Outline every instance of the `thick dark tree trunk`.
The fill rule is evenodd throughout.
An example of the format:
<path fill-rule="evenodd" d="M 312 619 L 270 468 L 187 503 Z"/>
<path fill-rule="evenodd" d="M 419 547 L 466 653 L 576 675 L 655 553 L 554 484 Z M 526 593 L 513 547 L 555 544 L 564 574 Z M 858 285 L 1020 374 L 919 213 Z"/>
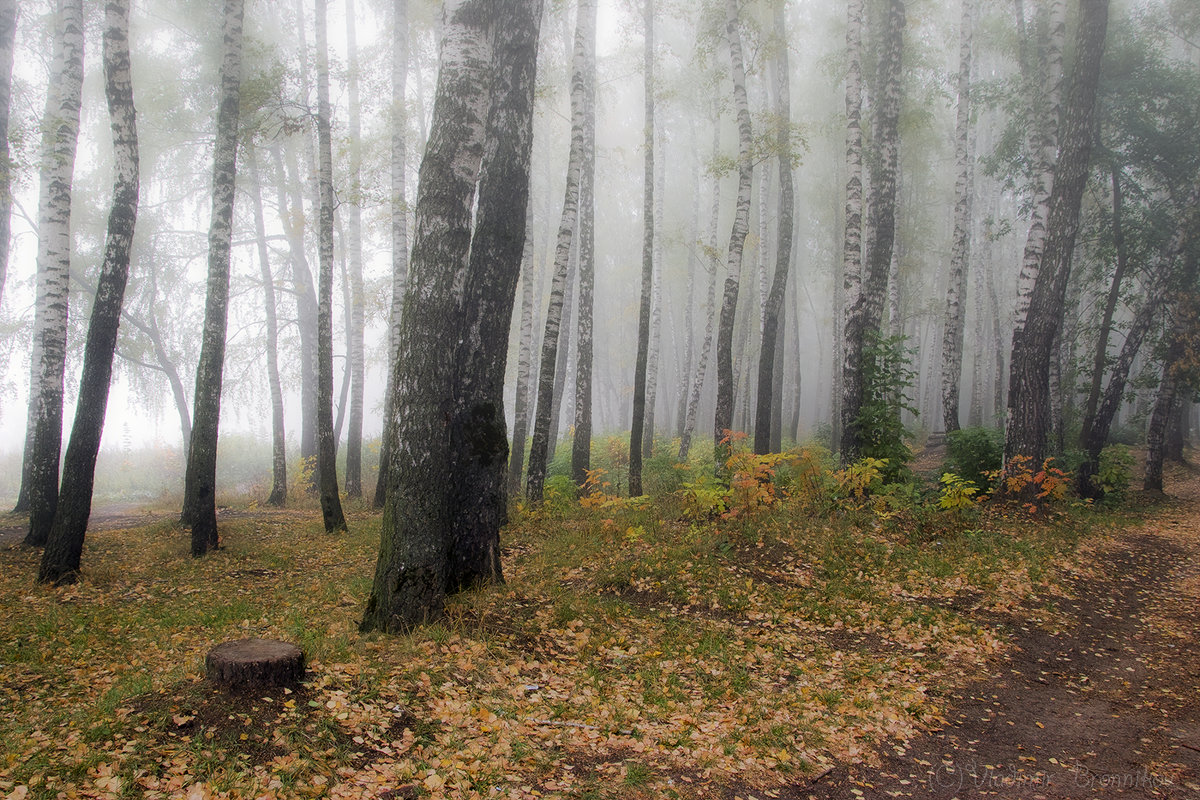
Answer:
<path fill-rule="evenodd" d="M 251 173 L 252 185 L 250 189 L 261 278 L 263 285 L 263 301 L 266 341 L 266 357 L 267 377 L 272 413 L 272 488 L 267 500 L 268 505 L 285 506 L 287 497 L 286 443 L 282 388 L 278 365 L 278 324 L 274 277 L 271 269 L 262 200 L 261 182 L 253 147 L 245 150 L 248 169 Z"/>
<path fill-rule="evenodd" d="M 1079 219 L 1081 198 L 1087 179 L 1094 134 L 1096 96 L 1108 18 L 1108 0 L 1081 0 L 1074 63 L 1067 89 L 1058 160 L 1055 172 L 1043 257 L 1031 297 L 1024 329 L 1016 335 L 1010 371 L 1005 450 L 1006 466 L 1018 455 L 1027 459 L 1031 468 L 1038 469 L 1044 458 L 1050 424 L 1049 367 L 1052 348 L 1062 320 L 1067 285 Z"/>
<path fill-rule="evenodd" d="M 716 359 L 717 369 L 717 399 L 714 420 L 714 443 L 715 469 L 718 474 L 723 474 L 731 450 L 729 438 L 732 430 L 734 406 L 733 339 L 745 239 L 748 233 L 753 165 L 751 159 L 752 129 L 745 83 L 745 75 L 737 0 L 726 0 L 726 29 L 731 59 L 734 102 L 737 117 L 738 137 L 738 194 L 727 254 L 726 266 L 727 270 L 719 319 Z"/>
<path fill-rule="evenodd" d="M 577 367 L 575 385 L 575 428 L 572 446 L 572 477 L 578 485 L 583 485 L 590 467 L 590 454 L 593 423 L 592 397 L 593 361 L 593 324 L 595 272 L 594 220 L 595 214 L 595 86 L 596 74 L 595 51 L 596 27 L 596 4 L 591 0 L 581 0 L 577 17 L 588 25 L 583 34 L 584 56 L 584 147 L 580 178 L 579 241 L 579 283 L 577 345 Z"/>
<path fill-rule="evenodd" d="M 542 0 L 497 0 L 497 19 L 493 55 L 491 107 L 488 116 L 475 225 L 463 298 L 463 334 L 458 348 L 454 411 L 450 434 L 451 456 L 451 536 L 445 589 L 449 594 L 480 584 L 502 581 L 498 530 L 507 520 L 507 443 L 503 396 L 510 326 L 524 247 L 528 202 L 536 67 Z"/>
<path fill-rule="evenodd" d="M 448 0 L 445 7 L 437 90 L 430 136 L 421 165 L 409 279 L 395 368 L 393 413 L 383 424 L 392 426 L 393 441 L 381 527 L 381 542 L 373 586 L 361 625 L 362 629 L 400 632 L 441 615 L 445 596 L 451 525 L 451 425 L 454 409 L 458 335 L 448 335 L 448 330 L 459 331 L 461 288 L 466 282 L 476 188 L 483 152 L 491 70 L 491 20 L 480 0 Z M 483 443 L 491 446 L 491 429 L 480 431 Z"/>
<path fill-rule="evenodd" d="M 642 491 L 643 436 L 645 432 L 647 375 L 650 335 L 654 270 L 654 129 L 654 0 L 643 0 L 644 54 L 644 120 L 643 124 L 644 146 L 643 230 L 641 284 L 633 393 L 633 402 L 629 454 L 629 492 L 632 497 L 640 496 Z"/>
<path fill-rule="evenodd" d="M 186 472 L 182 518 L 184 523 L 191 526 L 191 548 L 193 556 L 201 556 L 219 545 L 216 520 L 215 493 L 217 448 L 227 322 L 231 245 L 235 191 L 241 71 L 242 64 L 244 0 L 225 0 L 222 26 L 223 50 L 212 185 L 212 210 L 208 241 L 208 271 L 204 329 L 195 385 L 193 429 Z"/>
<path fill-rule="evenodd" d="M 775 272 L 764 309 L 754 429 L 754 448 L 756 453 L 765 454 L 779 448 L 777 416 L 780 410 L 775 401 L 776 387 L 782 385 L 775 370 L 782 368 L 781 354 L 783 307 L 791 261 L 794 220 L 794 188 L 792 170 L 789 62 L 785 2 L 775 4 L 774 21 L 776 40 L 773 67 L 775 83 L 777 127 L 775 144 L 779 173 L 778 237 Z"/>
<path fill-rule="evenodd" d="M 393 441 L 394 428 L 386 423 L 394 415 L 396 361 L 399 353 L 400 328 L 408 270 L 408 238 L 406 190 L 406 130 L 405 97 L 408 68 L 408 0 L 394 0 L 393 9 L 392 89 L 390 173 L 391 185 L 390 224 L 392 252 L 392 291 L 389 315 L 388 364 L 388 380 L 385 398 L 379 462 L 373 507 L 382 508 L 385 498 Z"/>
<path fill-rule="evenodd" d="M 54 517 L 59 486 L 63 393 L 65 371 L 71 241 L 70 228 L 73 173 L 78 139 L 84 64 L 84 14 L 82 0 L 59 0 L 57 6 L 55 48 L 43 122 L 38 219 L 37 277 L 29 402 L 21 486 L 15 510 L 30 510 L 30 526 L 24 543 L 36 546 L 45 545 Z"/>
<path fill-rule="evenodd" d="M 56 511 L 38 573 L 38 582 L 68 583 L 76 580 L 90 511 L 96 461 L 101 440 L 119 324 L 129 268 L 131 250 L 138 205 L 139 181 L 138 145 L 129 53 L 129 0 L 107 0 L 103 49 L 106 96 L 111 120 L 115 168 L 112 205 L 109 216 L 105 252 L 90 319 L 75 417 L 64 461 L 63 478 Z"/>
<path fill-rule="evenodd" d="M 318 142 L 320 197 L 318 236 L 319 274 L 318 280 L 317 393 L 318 480 L 324 525 L 327 532 L 346 530 L 346 523 L 341 506 L 336 471 L 336 442 L 332 416 L 333 363 L 333 246 L 334 204 L 332 170 L 331 108 L 329 97 L 329 76 L 326 9 L 327 0 L 316 0 L 316 64 L 318 105 L 316 119 Z"/>

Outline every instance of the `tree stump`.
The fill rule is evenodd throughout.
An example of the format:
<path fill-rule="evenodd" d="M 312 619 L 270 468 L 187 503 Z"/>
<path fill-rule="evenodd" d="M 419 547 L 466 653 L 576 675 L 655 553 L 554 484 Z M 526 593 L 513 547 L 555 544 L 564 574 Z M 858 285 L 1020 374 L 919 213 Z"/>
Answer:
<path fill-rule="evenodd" d="M 248 638 L 223 643 L 210 650 L 206 658 L 206 676 L 212 683 L 236 689 L 297 684 L 304 674 L 305 659 L 303 651 L 294 645 L 284 641 L 255 638 Z"/>

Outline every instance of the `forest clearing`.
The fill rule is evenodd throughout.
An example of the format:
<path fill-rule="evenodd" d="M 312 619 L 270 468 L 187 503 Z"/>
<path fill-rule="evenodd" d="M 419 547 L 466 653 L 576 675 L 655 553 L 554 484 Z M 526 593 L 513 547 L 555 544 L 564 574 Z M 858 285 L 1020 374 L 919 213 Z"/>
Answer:
<path fill-rule="evenodd" d="M 88 533 L 85 579 L 63 587 L 32 584 L 38 551 L 11 543 L 0 549 L 2 704 L 0 714 L 0 792 L 7 797 L 349 797 L 768 798 L 929 796 L 1072 797 L 1107 796 L 1105 780 L 1138 781 L 1122 797 L 1195 797 L 1200 779 L 1196 636 L 1200 631 L 1200 478 L 1190 466 L 1171 466 L 1167 476 L 1179 496 L 1118 513 L 1067 500 L 1032 517 L 1026 508 L 991 506 L 970 517 L 848 501 L 822 509 L 794 484 L 790 497 L 698 516 L 687 489 L 634 503 L 595 491 L 580 503 L 553 493 L 537 513 L 519 509 L 504 534 L 505 583 L 453 596 L 442 620 L 402 636 L 358 632 L 379 533 L 379 515 L 350 508 L 350 532 L 326 535 L 317 510 L 234 510 L 221 523 L 222 548 L 203 560 L 190 557 L 186 533 L 173 521 Z M 203 681 L 203 656 L 215 643 L 247 636 L 287 639 L 305 648 L 310 668 L 301 686 L 230 694 Z"/>

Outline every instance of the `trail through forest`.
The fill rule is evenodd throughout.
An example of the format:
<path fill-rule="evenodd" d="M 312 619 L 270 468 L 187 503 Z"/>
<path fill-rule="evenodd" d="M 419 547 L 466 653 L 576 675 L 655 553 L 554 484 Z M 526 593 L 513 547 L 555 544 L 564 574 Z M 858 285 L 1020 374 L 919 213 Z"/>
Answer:
<path fill-rule="evenodd" d="M 1132 526 L 1107 539 L 1085 544 L 1065 586 L 1071 599 L 1062 601 L 1051 630 L 1031 624 L 1026 611 L 1004 617 L 976 612 L 978 621 L 1006 631 L 1015 647 L 994 662 L 990 675 L 951 694 L 942 726 L 907 743 L 881 749 L 875 762 L 836 767 L 816 780 L 798 796 L 812 798 L 1022 798 L 1200 798 L 1200 654 L 1195 647 L 1200 632 L 1200 471 L 1179 467 L 1167 485 L 1172 496 L 1140 525 Z"/>

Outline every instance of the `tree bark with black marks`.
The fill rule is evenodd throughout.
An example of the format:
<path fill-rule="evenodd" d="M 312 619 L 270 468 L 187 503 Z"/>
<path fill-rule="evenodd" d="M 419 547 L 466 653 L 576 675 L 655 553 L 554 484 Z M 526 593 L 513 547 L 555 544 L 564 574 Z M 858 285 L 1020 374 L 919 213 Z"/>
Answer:
<path fill-rule="evenodd" d="M 381 542 L 372 589 L 360 628 L 364 630 L 404 631 L 441 615 L 445 596 L 451 522 L 451 420 L 454 413 L 461 289 L 466 283 L 476 189 L 483 154 L 492 61 L 492 21 L 482 0 L 447 0 L 444 7 L 438 83 L 430 134 L 421 166 L 416 205 L 416 218 L 404 313 L 401 319 L 398 354 L 393 363 L 395 369 L 393 413 L 384 423 L 392 427 L 393 442 L 381 526 Z"/>
<path fill-rule="evenodd" d="M 496 22 L 493 47 L 492 90 L 468 270 L 462 301 L 462 337 L 458 344 L 453 418 L 450 433 L 452 479 L 450 485 L 451 530 L 445 592 L 449 594 L 478 585 L 503 581 L 498 531 L 507 520 L 507 442 L 503 394 L 512 313 L 522 262 L 527 216 L 537 54 L 543 0 L 496 0 Z"/>
<path fill-rule="evenodd" d="M 1010 371 L 1005 448 L 1006 468 L 1018 455 L 1028 459 L 1030 468 L 1039 468 L 1043 461 L 1050 425 L 1049 364 L 1056 333 L 1060 328 L 1076 235 L 1078 231 L 1081 199 L 1087 180 L 1094 137 L 1096 97 L 1108 19 L 1108 0 L 1080 0 L 1080 16 L 1075 45 L 1076 58 L 1066 91 L 1064 115 L 1059 137 L 1060 149 L 1055 172 L 1043 258 L 1033 290 L 1024 329 L 1015 339 Z"/>
<path fill-rule="evenodd" d="M 50 82 L 42 125 L 35 313 L 31 360 L 31 379 L 21 488 L 15 510 L 30 510 L 30 522 L 25 544 L 44 546 L 53 522 L 57 502 L 62 429 L 70 273 L 72 182 L 78 140 L 84 64 L 84 14 L 82 0 L 60 0 L 57 6 L 55 46 Z"/>
<path fill-rule="evenodd" d="M 526 495 L 529 502 L 537 504 L 542 501 L 551 445 L 552 413 L 555 409 L 555 385 L 563 317 L 573 243 L 579 215 L 579 188 L 585 145 L 586 85 L 584 60 L 586 48 L 577 20 L 574 48 L 570 98 L 571 110 L 571 138 L 562 210 L 555 248 L 554 269 L 543 334 L 534 419 L 526 484 Z"/>
<path fill-rule="evenodd" d="M 592 395 L 593 369 L 593 327 L 595 271 L 595 240 L 594 231 L 595 209 L 595 159 L 596 5 L 594 0 L 580 0 L 578 20 L 587 25 L 583 33 L 584 55 L 584 147 L 580 178 L 579 241 L 579 282 L 577 336 L 577 360 L 575 386 L 575 429 L 572 447 L 572 475 L 577 485 L 584 485 L 590 465 L 590 454 L 593 423 Z"/>
<path fill-rule="evenodd" d="M 362 497 L 362 436 L 365 395 L 365 302 L 363 278 L 362 211 L 363 193 L 361 175 L 361 104 L 354 0 L 345 0 L 347 53 L 348 134 L 350 195 L 347 205 L 347 230 L 346 251 L 349 275 L 350 301 L 350 324 L 347 332 L 349 361 L 350 393 L 347 429 L 345 489 L 349 498 Z"/>
<path fill-rule="evenodd" d="M 393 445 L 393 426 L 388 423 L 394 413 L 396 361 L 399 356 L 400 323 L 402 317 L 408 270 L 408 236 L 406 191 L 407 129 L 405 98 L 408 69 L 408 0 L 394 0 L 393 6 L 390 165 L 391 196 L 390 209 L 390 226 L 392 253 L 392 293 L 389 313 L 388 340 L 388 380 L 385 398 L 379 462 L 373 507 L 381 508 L 384 502 Z"/>
<path fill-rule="evenodd" d="M 88 329 L 76 411 L 64 462 L 63 477 L 56 510 L 38 572 L 38 583 L 68 583 L 76 581 L 91 505 L 96 462 L 102 434 L 137 213 L 139 189 L 139 163 L 136 118 L 130 69 L 129 33 L 129 0 L 107 0 L 105 7 L 105 30 L 103 40 L 103 57 L 106 96 L 111 123 L 114 152 L 113 198 L 108 221 L 104 257 Z"/>
<path fill-rule="evenodd" d="M 863 403 L 864 352 L 869 333 L 879 331 L 894 243 L 903 44 L 903 34 L 906 22 L 904 0 L 889 0 L 886 9 L 877 68 L 878 101 L 873 106 L 872 126 L 874 139 L 870 173 L 871 198 L 868 207 L 867 228 L 871 233 L 859 281 L 854 281 L 848 270 L 846 282 L 847 308 L 844 343 L 841 455 L 843 462 L 853 461 L 860 454 L 863 435 L 858 423 Z M 846 225 L 848 239 L 853 222 L 848 213 Z"/>
<path fill-rule="evenodd" d="M 328 0 L 316 0 L 315 28 L 316 32 L 316 67 L 318 104 L 316 119 L 318 147 L 320 203 L 318 222 L 318 243 L 319 271 L 318 275 L 317 400 L 318 473 L 320 500 L 325 530 L 331 532 L 347 529 L 340 500 L 336 470 L 336 441 L 332 417 L 333 361 L 333 242 L 334 208 L 332 165 L 331 107 L 329 97 L 329 76 L 326 7 Z"/>
<path fill-rule="evenodd" d="M 729 440 L 733 422 L 735 384 L 733 370 L 733 338 L 745 239 L 748 233 L 753 165 L 751 159 L 752 131 L 745 77 L 737 0 L 726 0 L 726 29 L 731 61 L 731 72 L 738 133 L 738 192 L 726 259 L 726 273 L 718 329 L 716 358 L 717 372 L 717 399 L 714 420 L 714 440 L 715 470 L 719 475 L 724 472 L 731 449 Z"/>
<path fill-rule="evenodd" d="M 212 208 L 208 242 L 208 270 L 204 328 L 195 384 L 192 437 L 189 446 L 182 515 L 183 523 L 191 526 L 191 553 L 198 557 L 218 546 L 215 499 L 217 447 L 228 309 L 231 244 L 235 192 L 240 90 L 242 65 L 244 0 L 225 0 L 222 27 L 223 52 L 219 82 L 220 86 L 212 185 Z"/>
<path fill-rule="evenodd" d="M 774 20 L 776 40 L 773 66 L 777 131 L 775 137 L 776 157 L 778 161 L 779 190 L 776 259 L 775 271 L 764 307 L 754 430 L 754 449 L 757 454 L 765 454 L 778 447 L 779 409 L 776 403 L 776 389 L 781 377 L 781 334 L 784 302 L 792 255 L 794 216 L 794 185 L 792 171 L 790 94 L 788 43 L 786 20 L 786 3 L 782 0 L 775 5 Z"/>
<path fill-rule="evenodd" d="M 534 284 L 537 279 L 537 265 L 534 256 L 533 226 L 532 221 L 533 209 L 531 201 L 526 210 L 526 232 L 522 255 L 520 327 L 516 387 L 514 403 L 514 425 L 511 438 L 508 485 L 509 497 L 520 495 L 525 453 L 529 429 L 531 384 L 534 318 Z"/>
<path fill-rule="evenodd" d="M 648 359 L 649 355 L 654 271 L 654 136 L 655 132 L 654 117 L 654 0 L 643 0 L 644 51 L 643 65 L 644 73 L 644 119 L 643 123 L 644 179 L 642 221 L 643 225 L 641 285 L 633 392 L 632 418 L 629 451 L 629 496 L 636 497 L 642 494 L 643 437 L 645 433 Z"/>
<path fill-rule="evenodd" d="M 947 433 L 960 430 L 960 394 L 970 253 L 973 191 L 973 154 L 971 131 L 971 90 L 972 50 L 975 0 L 962 0 L 960 27 L 959 69 L 957 81 L 957 107 L 955 141 L 957 172 L 955 191 L 954 223 L 942 347 L 941 386 L 943 421 Z"/>
<path fill-rule="evenodd" d="M 12 199 L 11 192 L 11 169 L 8 136 L 11 101 L 12 78 L 17 10 L 16 0 L 0 0 L 0 298 L 2 298 L 7 276 Z"/>

